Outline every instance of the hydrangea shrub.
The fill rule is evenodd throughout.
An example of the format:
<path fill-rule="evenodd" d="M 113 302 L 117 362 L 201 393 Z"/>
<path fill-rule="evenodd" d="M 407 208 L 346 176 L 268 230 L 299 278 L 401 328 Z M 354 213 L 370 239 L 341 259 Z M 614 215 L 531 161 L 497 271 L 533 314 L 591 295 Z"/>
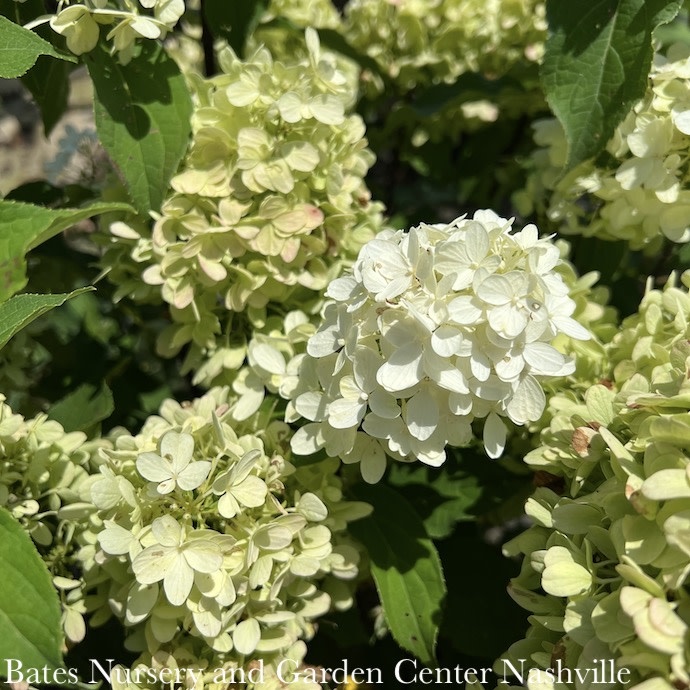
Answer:
<path fill-rule="evenodd" d="M 20 678 L 0 668 L 0 679 L 15 687 L 77 684 L 98 667 L 115 690 L 311 690 L 389 685 L 491 683 L 490 667 L 503 683 L 508 665 L 531 690 L 594 687 L 591 670 L 600 663 L 630 675 L 626 686 L 644 690 L 686 690 L 690 683 L 689 315 L 690 255 L 687 250 L 688 13 L 679 0 L 655 4 L 618 0 L 616 8 L 527 0 L 383 0 L 336 2 L 185 0 L 6 0 L 0 7 L 0 78 L 20 78 L 35 97 L 46 132 L 56 131 L 43 179 L 16 182 L 5 176 L 4 154 L 23 141 L 32 123 L 8 124 L 19 109 L 6 86 L 0 130 L 0 166 L 7 195 L 0 207 L 0 656 L 37 672 Z M 71 90 L 84 88 L 95 117 L 60 123 Z"/>

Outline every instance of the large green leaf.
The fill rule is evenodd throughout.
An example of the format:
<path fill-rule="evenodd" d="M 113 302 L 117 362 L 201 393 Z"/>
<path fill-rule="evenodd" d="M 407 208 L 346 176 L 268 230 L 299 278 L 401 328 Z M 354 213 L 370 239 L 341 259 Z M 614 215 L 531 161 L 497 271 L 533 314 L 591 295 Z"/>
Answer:
<path fill-rule="evenodd" d="M 206 22 L 212 33 L 215 37 L 225 39 L 239 57 L 243 57 L 247 38 L 255 30 L 268 6 L 268 0 L 246 0 L 230 2 L 226 0 L 205 0 L 203 6 Z"/>
<path fill-rule="evenodd" d="M 51 44 L 41 38 L 35 33 L 16 24 L 0 14 L 0 78 L 16 78 L 26 73 L 35 63 L 39 56 L 45 55 L 64 60 L 76 61 L 75 57 L 59 54 Z"/>
<path fill-rule="evenodd" d="M 411 652 L 427 665 L 435 663 L 435 648 L 446 590 L 440 560 L 433 542 L 427 537 L 423 524 L 410 503 L 401 495 L 387 486 L 379 484 L 371 486 L 359 485 L 354 493 L 357 499 L 370 503 L 375 508 L 372 516 L 351 524 L 351 531 L 367 548 L 371 561 L 372 572 L 392 635 L 400 646 Z"/>
<path fill-rule="evenodd" d="M 585 3 L 547 0 L 547 17 L 550 31 L 542 69 L 543 85 L 549 104 L 564 128 L 568 144 L 568 169 L 594 156 L 603 149 L 617 126 L 645 91 L 652 58 L 652 32 L 656 27 L 673 19 L 680 8 L 681 0 L 589 0 Z"/>
<path fill-rule="evenodd" d="M 147 216 L 150 211 L 158 211 L 169 189 L 169 182 L 187 148 L 191 125 L 192 103 L 185 81 L 176 64 L 161 47 L 148 40 L 142 46 L 141 54 L 124 66 L 103 47 L 99 47 L 84 57 L 95 88 L 95 115 L 97 131 L 102 144 L 124 177 L 131 199 L 139 212 Z"/>
<path fill-rule="evenodd" d="M 98 390 L 93 384 L 83 384 L 50 407 L 48 414 L 50 418 L 60 423 L 66 432 L 79 431 L 86 431 L 98 423 L 108 418 L 114 410 L 114 405 L 112 393 L 105 382 Z"/>
<path fill-rule="evenodd" d="M 84 287 L 67 294 L 26 294 L 16 295 L 7 301 L 0 304 L 0 350 L 8 342 L 11 337 L 38 317 L 54 308 L 62 305 L 68 300 L 94 288 L 90 287 Z"/>
<path fill-rule="evenodd" d="M 0 627 L 2 631 L 0 638 L 0 659 L 6 669 L 6 660 L 19 660 L 25 668 L 41 668 L 46 665 L 51 669 L 59 668 L 62 664 L 61 655 L 62 637 L 60 621 L 61 612 L 58 598 L 47 569 L 28 536 L 17 522 L 4 508 L 0 508 L 0 598 Z"/>
<path fill-rule="evenodd" d="M 100 214 L 118 210 L 133 211 L 129 205 L 121 203 L 96 203 L 80 209 L 52 209 L 14 201 L 0 201 L 0 304 L 26 285 L 26 267 L 25 256 L 28 251 L 67 228 L 83 220 Z"/>

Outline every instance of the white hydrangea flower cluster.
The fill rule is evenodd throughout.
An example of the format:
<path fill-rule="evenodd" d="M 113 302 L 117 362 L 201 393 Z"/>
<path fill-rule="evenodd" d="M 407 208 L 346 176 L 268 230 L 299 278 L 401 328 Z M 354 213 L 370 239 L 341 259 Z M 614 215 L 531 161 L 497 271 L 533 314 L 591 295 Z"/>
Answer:
<path fill-rule="evenodd" d="M 510 647 L 508 658 L 529 659 L 535 668 L 548 668 L 556 656 L 569 668 L 592 668 L 593 659 L 612 659 L 617 667 L 631 669 L 630 687 L 669 689 L 687 686 L 690 681 L 690 609 L 686 590 L 690 575 L 690 377 L 690 296 L 672 277 L 663 291 L 648 290 L 637 313 L 624 321 L 621 330 L 606 347 L 610 362 L 608 377 L 582 394 L 555 396 L 551 401 L 555 416 L 542 434 L 543 444 L 524 459 L 555 487 L 560 483 L 559 494 L 543 485 L 527 503 L 527 512 L 536 524 L 504 547 L 507 555 L 525 555 L 521 573 L 510 585 L 511 596 L 532 614 L 527 638 Z M 682 276 L 685 287 L 690 286 L 690 272 Z"/>
<path fill-rule="evenodd" d="M 332 459 L 297 470 L 285 457 L 290 431 L 284 423 L 252 419 L 243 429 L 264 428 L 262 433 L 241 433 L 229 414 L 234 401 L 226 389 L 217 388 L 191 403 L 164 402 L 159 416 L 150 417 L 135 438 L 122 430 L 112 435 L 112 447 L 100 450 L 100 475 L 91 479 L 91 499 L 98 509 L 99 523 L 80 552 L 89 581 L 95 586 L 92 623 L 97 626 L 114 613 L 126 625 L 128 648 L 154 656 L 189 642 L 221 663 L 228 661 L 244 667 L 253 659 L 281 658 L 298 640 L 312 637 L 315 620 L 334 607 L 342 610 L 352 605 L 352 594 L 360 557 L 359 549 L 346 534 L 347 522 L 364 516 L 371 510 L 367 504 L 343 501 L 340 481 L 334 474 L 339 462 Z"/>
<path fill-rule="evenodd" d="M 356 47 L 377 61 L 380 66 L 404 91 L 430 83 L 452 82 L 463 72 L 478 72 L 493 77 L 503 75 L 520 62 L 536 62 L 541 58 L 546 32 L 545 3 L 539 0 L 350 0 L 345 7 L 345 34 Z"/>
<path fill-rule="evenodd" d="M 536 121 L 534 125 L 536 149 L 529 162 L 532 170 L 525 189 L 516 194 L 514 200 L 523 215 L 527 216 L 534 211 L 548 219 L 559 232 L 628 241 L 633 249 L 648 247 L 651 252 L 656 251 L 664 237 L 682 243 L 690 241 L 690 175 L 686 161 L 690 142 L 690 48 L 678 45 L 669 49 L 667 56 L 655 55 L 646 95 L 617 129 L 606 148 L 611 164 L 584 163 L 563 176 L 567 152 L 565 136 L 559 123 L 553 119 Z"/>
<path fill-rule="evenodd" d="M 309 341 L 287 412 L 289 422 L 303 417 L 310 421 L 292 438 L 292 451 L 303 456 L 323 449 L 347 463 L 360 462 L 364 479 L 373 483 L 382 478 L 387 456 L 408 462 L 417 459 L 436 467 L 445 461 L 445 445 L 467 445 L 473 437 L 471 422 L 484 418 L 484 445 L 488 456 L 495 458 L 503 453 L 507 431 L 503 417 L 518 425 L 539 419 L 546 405 L 541 380 L 571 374 L 575 363 L 549 344 L 560 332 L 577 339 L 589 339 L 590 333 L 571 317 L 576 306 L 561 275 L 555 270 L 561 261 L 559 250 L 549 238 L 539 239 L 535 225 L 512 233 L 512 223 L 490 211 L 477 211 L 471 219 L 461 218 L 448 225 L 420 225 L 407 232 L 384 231 L 363 247 L 350 275 L 333 281 L 325 294 L 332 299 L 324 309 L 322 325 Z"/>
<path fill-rule="evenodd" d="M 309 57 L 288 63 L 275 62 L 268 51 L 261 49 L 245 62 L 226 49 L 219 58 L 223 73 L 198 84 L 198 106 L 193 118 L 194 139 L 181 171 L 172 181 L 174 193 L 166 200 L 151 232 L 142 218 L 111 224 L 111 244 L 103 260 L 118 287 L 118 296 L 164 300 L 170 305 L 174 325 L 162 335 L 160 353 L 170 356 L 191 341 L 195 366 L 225 344 L 230 334 L 240 333 L 247 318 L 254 328 L 261 327 L 272 306 L 279 302 L 281 310 L 315 304 L 328 283 L 382 225 L 381 204 L 372 203 L 363 178 L 374 159 L 364 136 L 364 124 L 359 116 L 345 114 L 352 91 L 333 61 L 321 52 L 316 31 L 306 30 Z"/>
<path fill-rule="evenodd" d="M 49 570 L 60 596 L 62 611 L 62 625 L 67 640 L 71 643 L 81 642 L 85 634 L 84 581 L 77 574 L 76 539 L 84 528 L 93 509 L 88 498 L 89 457 L 94 444 L 86 443 L 86 436 L 81 432 L 66 433 L 61 425 L 41 413 L 32 419 L 25 419 L 11 410 L 4 395 L 0 393 L 0 504 L 14 516 L 32 538 Z"/>
<path fill-rule="evenodd" d="M 135 43 L 139 38 L 152 39 L 163 39 L 170 30 L 175 26 L 185 10 L 185 0 L 82 0 L 78 2 L 71 0 L 60 0 L 55 14 L 50 20 L 50 25 L 53 30 L 65 37 L 68 49 L 77 56 L 94 50 L 99 40 L 101 26 L 111 27 L 105 39 L 112 42 L 112 50 L 117 53 L 121 63 L 126 64 L 132 59 Z"/>

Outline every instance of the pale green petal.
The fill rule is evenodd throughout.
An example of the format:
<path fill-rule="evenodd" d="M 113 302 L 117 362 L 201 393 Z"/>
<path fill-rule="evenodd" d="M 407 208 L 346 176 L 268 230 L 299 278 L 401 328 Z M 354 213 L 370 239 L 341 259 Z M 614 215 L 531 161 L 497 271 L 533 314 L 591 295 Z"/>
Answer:
<path fill-rule="evenodd" d="M 205 539 L 195 539 L 186 543 L 182 548 L 182 553 L 186 562 L 192 569 L 201 573 L 212 573 L 218 570 L 222 563 L 223 557 L 215 543 Z"/>
<path fill-rule="evenodd" d="M 171 604 L 178 606 L 184 604 L 190 594 L 193 584 L 194 571 L 188 564 L 183 554 L 176 553 L 172 564 L 165 575 L 163 585 L 166 596 Z"/>
<path fill-rule="evenodd" d="M 184 490 L 193 490 L 199 487 L 206 479 L 211 469 L 211 462 L 207 461 L 197 461 L 191 463 L 184 468 L 177 478 L 177 485 Z"/>
<path fill-rule="evenodd" d="M 180 543 L 182 535 L 182 528 L 178 522 L 170 515 L 166 515 L 155 519 L 152 524 L 152 532 L 157 541 L 162 545 L 166 547 L 177 547 Z"/>
<path fill-rule="evenodd" d="M 153 482 L 161 482 L 171 477 L 171 465 L 157 454 L 152 452 L 141 453 L 137 458 L 136 463 L 137 470 L 143 478 Z"/>
<path fill-rule="evenodd" d="M 255 619 L 250 618 L 239 623 L 233 632 L 233 641 L 235 649 L 241 654 L 246 655 L 252 654 L 256 648 L 261 638 L 261 632 L 259 624 Z"/>
<path fill-rule="evenodd" d="M 178 559 L 176 551 L 162 546 L 150 546 L 139 553 L 132 562 L 132 569 L 137 581 L 142 584 L 147 585 L 155 583 L 163 579 Z"/>
<path fill-rule="evenodd" d="M 232 487 L 232 493 L 239 503 L 247 507 L 253 508 L 261 506 L 265 502 L 268 491 L 266 484 L 261 478 L 252 475 L 247 477 L 240 483 Z"/>

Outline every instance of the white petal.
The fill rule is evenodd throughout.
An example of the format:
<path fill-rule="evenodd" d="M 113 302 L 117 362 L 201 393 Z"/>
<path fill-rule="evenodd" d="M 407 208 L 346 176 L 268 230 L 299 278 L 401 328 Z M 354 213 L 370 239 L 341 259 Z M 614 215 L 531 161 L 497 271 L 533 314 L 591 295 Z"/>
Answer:
<path fill-rule="evenodd" d="M 422 348 L 418 343 L 413 342 L 405 345 L 393 353 L 388 361 L 379 368 L 376 378 L 379 384 L 386 390 L 390 392 L 402 391 L 413 386 L 422 379 Z"/>
<path fill-rule="evenodd" d="M 483 438 L 484 445 L 486 452 L 489 457 L 494 459 L 501 456 L 505 447 L 507 432 L 506 426 L 500 418 L 495 412 L 491 412 L 487 417 L 484 425 Z"/>
<path fill-rule="evenodd" d="M 482 309 L 478 306 L 475 298 L 465 295 L 452 300 L 448 306 L 449 319 L 457 323 L 463 325 L 473 325 L 481 320 L 483 313 Z"/>
<path fill-rule="evenodd" d="M 577 321 L 569 317 L 554 316 L 551 320 L 558 330 L 571 337 L 580 340 L 588 340 L 592 337 L 589 331 Z"/>
<path fill-rule="evenodd" d="M 437 404 L 433 397 L 425 390 L 421 390 L 407 401 L 405 412 L 405 421 L 411 435 L 419 440 L 423 441 L 429 438 L 433 434 L 437 427 L 439 419 L 439 412 Z"/>
<path fill-rule="evenodd" d="M 503 275 L 490 275 L 480 284 L 477 290 L 477 297 L 491 305 L 503 305 L 509 302 L 513 294 L 513 286 L 508 278 Z"/>
<path fill-rule="evenodd" d="M 394 419 L 401 415 L 401 410 L 395 397 L 379 388 L 378 388 L 369 395 L 368 404 L 370 409 L 378 416 L 388 419 Z"/>
<path fill-rule="evenodd" d="M 537 421 L 542 415 L 546 402 L 544 393 L 538 381 L 533 377 L 528 374 L 519 384 L 507 406 L 508 416 L 517 424 L 523 424 L 528 421 Z"/>
<path fill-rule="evenodd" d="M 280 375 L 285 374 L 286 365 L 284 357 L 279 351 L 267 344 L 251 342 L 248 353 L 250 362 L 254 362 L 262 369 L 272 374 Z"/>
<path fill-rule="evenodd" d="M 431 347 L 440 357 L 449 357 L 459 352 L 463 342 L 463 335 L 458 329 L 448 325 L 442 325 L 433 332 L 431 339 Z"/>
<path fill-rule="evenodd" d="M 566 375 L 564 372 L 571 373 L 573 371 L 568 371 L 571 361 L 551 346 L 545 343 L 536 342 L 525 346 L 523 355 L 526 362 L 530 365 L 532 373 L 541 375 L 558 376 Z"/>
<path fill-rule="evenodd" d="M 330 403 L 328 407 L 328 421 L 331 426 L 337 429 L 346 429 L 358 426 L 365 414 L 367 408 L 366 404 L 341 398 Z"/>
<path fill-rule="evenodd" d="M 311 455 L 319 450 L 324 446 L 325 440 L 321 431 L 321 424 L 317 423 L 312 423 L 304 426 L 297 430 L 290 442 L 292 451 L 297 455 Z"/>

